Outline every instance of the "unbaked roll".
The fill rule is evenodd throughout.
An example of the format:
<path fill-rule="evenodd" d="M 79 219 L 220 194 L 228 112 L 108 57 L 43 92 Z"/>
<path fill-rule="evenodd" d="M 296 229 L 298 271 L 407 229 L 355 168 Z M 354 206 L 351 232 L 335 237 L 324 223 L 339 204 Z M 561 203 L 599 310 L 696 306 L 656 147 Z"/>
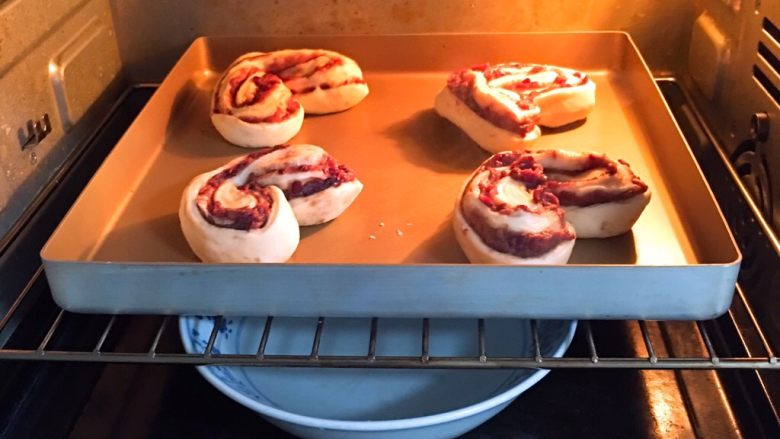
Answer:
<path fill-rule="evenodd" d="M 193 252 L 204 262 L 221 263 L 256 263 L 285 262 L 292 256 L 299 242 L 299 226 L 294 214 L 281 189 L 273 186 L 260 186 L 252 184 L 253 165 L 262 156 L 270 153 L 270 148 L 237 159 L 218 169 L 196 176 L 185 189 L 180 202 L 179 217 L 182 231 Z"/>
<path fill-rule="evenodd" d="M 584 153 L 558 149 L 558 150 L 535 151 L 530 153 L 543 167 L 547 179 L 546 188 L 556 196 L 565 212 L 566 218 L 574 227 L 579 238 L 601 238 L 614 236 L 627 232 L 637 220 L 650 200 L 651 194 L 648 187 L 631 169 L 628 163 L 622 160 L 614 160 L 601 153 Z"/>
<path fill-rule="evenodd" d="M 191 248 L 200 259 L 206 262 L 284 262 L 294 253 L 299 241 L 299 226 L 320 224 L 335 219 L 349 207 L 364 187 L 350 169 L 343 165 L 318 146 L 301 144 L 292 146 L 284 145 L 262 149 L 234 160 L 220 168 L 195 177 L 183 192 L 179 213 L 182 231 Z"/>
<path fill-rule="evenodd" d="M 507 63 L 494 65 L 485 64 L 459 70 L 451 74 L 446 85 L 436 97 L 435 108 L 438 114 L 454 123 L 482 148 L 493 153 L 508 150 L 525 150 L 542 134 L 539 126 L 558 127 L 586 118 L 595 105 L 595 83 L 584 73 L 569 69 L 544 65 Z"/>
<path fill-rule="evenodd" d="M 303 122 L 304 113 L 321 114 L 343 111 L 359 103 L 369 92 L 361 70 L 355 61 L 337 52 L 322 50 L 301 49 L 297 50 L 282 50 L 268 53 L 254 52 L 243 55 L 234 61 L 225 71 L 218 81 L 214 91 L 211 119 L 218 132 L 229 142 L 243 147 L 263 147 L 285 143 L 297 134 Z"/>
<path fill-rule="evenodd" d="M 453 224 L 456 238 L 468 259 L 474 263 L 531 264 L 565 264 L 570 257 L 576 238 L 575 230 L 564 218 L 564 214 L 555 196 L 547 191 L 544 186 L 545 179 L 541 167 L 531 155 L 521 152 L 503 152 L 494 155 L 482 164 L 469 178 L 458 197 L 453 218 Z"/>

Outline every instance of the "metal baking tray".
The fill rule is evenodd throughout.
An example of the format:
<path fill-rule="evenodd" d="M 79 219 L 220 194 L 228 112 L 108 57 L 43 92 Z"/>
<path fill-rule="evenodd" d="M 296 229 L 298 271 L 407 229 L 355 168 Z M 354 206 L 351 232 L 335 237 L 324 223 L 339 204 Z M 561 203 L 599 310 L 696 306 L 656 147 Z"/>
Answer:
<path fill-rule="evenodd" d="M 190 46 L 86 188 L 41 252 L 55 302 L 69 311 L 111 313 L 193 313 L 237 315 L 582 318 L 706 319 L 722 314 L 730 305 L 741 256 L 711 193 L 646 66 L 628 35 L 616 32 L 573 33 L 363 36 L 310 36 L 199 38 Z M 478 63 L 506 61 L 554 64 L 586 71 L 597 83 L 597 106 L 580 126 L 546 131 L 534 147 L 600 151 L 627 160 L 653 191 L 652 200 L 631 232 L 611 239 L 578 239 L 569 265 L 554 266 L 469 265 L 452 235 L 451 217 L 457 192 L 469 174 L 488 156 L 454 126 L 436 115 L 432 103 L 451 70 Z M 223 69 L 237 56 L 248 51 L 306 47 L 338 50 L 359 61 L 371 91 L 366 100 L 344 113 L 306 118 L 302 130 L 291 142 L 319 144 L 354 170 L 366 188 L 345 214 L 327 225 L 303 228 L 301 243 L 289 264 L 199 264 L 180 232 L 176 210 L 182 190 L 192 177 L 250 151 L 224 142 L 208 120 L 212 87 Z"/>

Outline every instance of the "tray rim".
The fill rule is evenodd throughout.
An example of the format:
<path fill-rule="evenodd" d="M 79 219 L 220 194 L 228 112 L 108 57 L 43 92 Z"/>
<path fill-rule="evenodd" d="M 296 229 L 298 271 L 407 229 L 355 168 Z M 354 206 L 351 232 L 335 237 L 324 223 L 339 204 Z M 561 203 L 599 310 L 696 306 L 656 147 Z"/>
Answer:
<path fill-rule="evenodd" d="M 267 270 L 290 269 L 309 271 L 327 270 L 336 267 L 343 268 L 347 267 L 359 270 L 400 270 L 424 268 L 443 269 L 468 266 L 497 268 L 501 270 L 540 270 L 583 269 L 652 270 L 696 269 L 722 267 L 735 274 L 742 260 L 742 255 L 720 207 L 714 197 L 712 190 L 681 131 L 648 66 L 630 35 L 623 31 L 602 30 L 598 31 L 530 32 L 482 32 L 468 33 L 458 32 L 383 34 L 355 34 L 269 35 L 201 36 L 194 39 L 161 83 L 163 85 L 183 66 L 185 57 L 192 51 L 203 51 L 198 56 L 208 57 L 207 43 L 214 40 L 219 41 L 264 39 L 315 38 L 319 37 L 334 38 L 344 41 L 364 37 L 393 39 L 407 37 L 424 38 L 434 36 L 446 36 L 476 38 L 481 36 L 566 35 L 571 36 L 587 34 L 613 35 L 624 40 L 636 54 L 644 73 L 651 79 L 653 88 L 665 110 L 662 116 L 672 121 L 677 136 L 682 142 L 698 173 L 697 178 L 703 182 L 709 199 L 714 205 L 720 222 L 719 226 L 728 233 L 730 260 L 713 262 L 688 262 L 677 264 L 639 264 L 633 263 L 611 264 L 585 264 L 527 265 L 517 266 L 497 264 L 443 263 L 312 263 L 302 262 L 263 264 L 220 264 L 196 262 L 179 262 L 103 261 L 50 257 L 50 248 L 60 229 L 70 215 L 77 200 L 49 238 L 40 253 L 46 268 L 62 267 L 75 265 L 82 266 L 113 268 L 126 265 L 129 270 L 159 267 L 167 270 L 199 268 L 205 267 L 212 269 L 219 267 L 234 268 L 253 266 L 258 272 Z M 138 117 L 154 106 L 155 98 L 160 99 L 158 88 Z M 132 125 L 118 141 L 117 146 L 123 142 Z M 694 244 L 693 251 L 701 259 L 701 253 Z M 93 176 L 87 186 L 92 183 Z M 95 175 L 101 172 L 99 168 Z"/>

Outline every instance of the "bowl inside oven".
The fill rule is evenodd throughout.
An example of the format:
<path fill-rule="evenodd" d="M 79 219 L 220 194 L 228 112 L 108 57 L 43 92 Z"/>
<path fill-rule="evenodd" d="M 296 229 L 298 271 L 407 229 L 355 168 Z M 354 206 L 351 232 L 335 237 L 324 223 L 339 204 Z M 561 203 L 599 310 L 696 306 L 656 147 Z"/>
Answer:
<path fill-rule="evenodd" d="M 503 409 L 521 393 L 543 378 L 550 370 L 520 369 L 510 370 L 349 369 L 201 366 L 197 369 L 210 383 L 227 396 L 262 415 L 277 426 L 301 437 L 322 438 L 374 437 L 379 438 L 437 438 L 454 437 L 476 427 Z M 431 356 L 477 356 L 477 320 L 431 319 L 429 344 Z M 367 355 L 371 319 L 326 319 L 320 342 L 319 355 Z M 489 356 L 533 356 L 530 321 L 514 319 L 486 320 L 486 351 Z M 422 319 L 379 319 L 375 352 L 379 356 L 420 356 Z M 266 355 L 308 355 L 311 350 L 317 319 L 303 318 L 275 318 L 266 347 Z M 213 348 L 215 354 L 256 354 L 265 324 L 265 318 L 235 317 L 224 319 Z M 541 351 L 544 356 L 562 356 L 570 343 L 576 327 L 576 321 L 545 320 L 538 324 Z M 180 318 L 180 330 L 185 350 L 191 353 L 203 353 L 214 325 L 214 318 L 190 316 Z"/>

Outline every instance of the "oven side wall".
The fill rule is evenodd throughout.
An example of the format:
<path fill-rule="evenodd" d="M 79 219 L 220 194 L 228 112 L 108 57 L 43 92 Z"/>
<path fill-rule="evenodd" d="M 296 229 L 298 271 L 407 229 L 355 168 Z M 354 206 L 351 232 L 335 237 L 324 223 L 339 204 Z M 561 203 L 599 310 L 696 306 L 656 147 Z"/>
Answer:
<path fill-rule="evenodd" d="M 68 158 L 73 156 L 77 148 L 99 123 L 124 87 L 121 72 L 122 66 L 109 5 L 105 0 L 0 0 L 0 255 L 11 231 L 48 182 L 52 180 Z M 40 131 L 45 131 L 44 115 L 48 116 L 50 130 L 46 136 L 38 135 L 39 142 L 31 141 L 28 125 L 39 123 Z"/>

